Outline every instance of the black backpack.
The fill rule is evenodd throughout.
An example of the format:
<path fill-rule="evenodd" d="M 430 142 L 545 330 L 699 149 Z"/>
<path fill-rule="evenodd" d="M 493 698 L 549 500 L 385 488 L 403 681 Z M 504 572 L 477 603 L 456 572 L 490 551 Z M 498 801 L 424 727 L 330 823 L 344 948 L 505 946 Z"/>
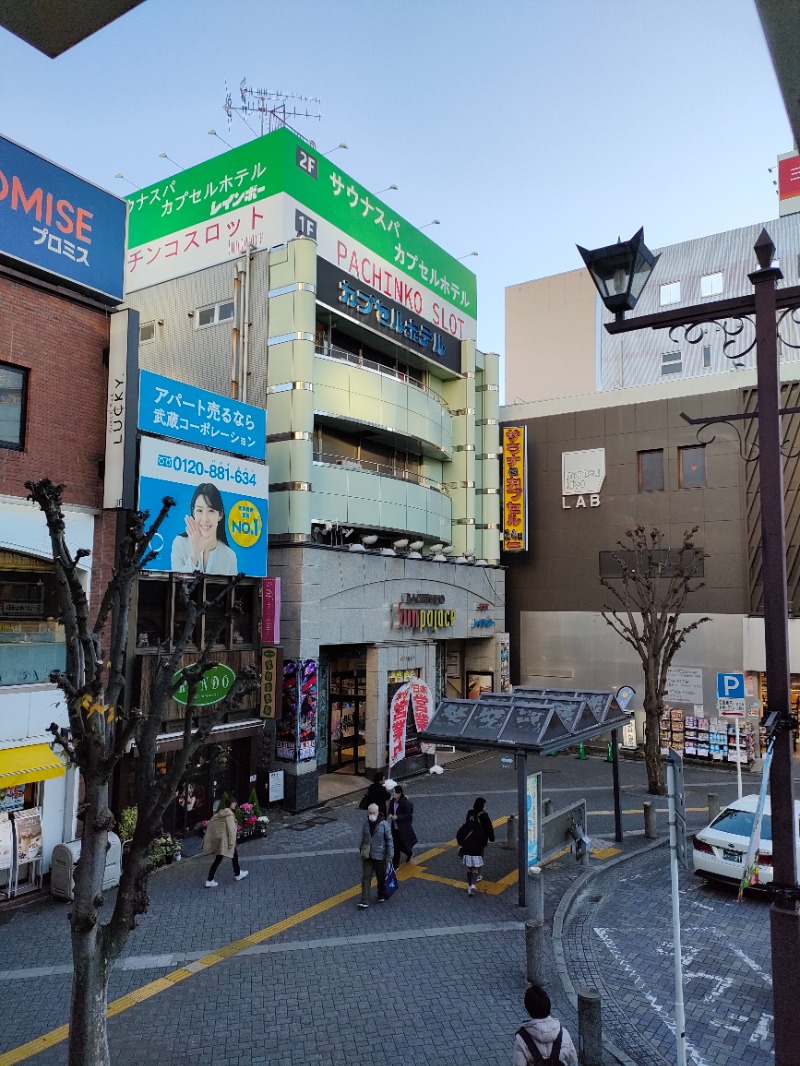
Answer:
<path fill-rule="evenodd" d="M 549 1056 L 545 1059 L 539 1049 L 529 1032 L 523 1026 L 518 1030 L 516 1035 L 522 1039 L 532 1056 L 531 1062 L 534 1064 L 545 1064 L 545 1066 L 559 1066 L 562 1041 L 562 1036 L 563 1030 L 561 1026 L 557 1035 L 553 1042 Z"/>
<path fill-rule="evenodd" d="M 463 848 L 476 832 L 480 837 L 484 842 L 481 847 L 485 847 L 485 842 L 486 834 L 478 816 L 473 815 L 466 820 L 456 833 L 456 842 Z"/>

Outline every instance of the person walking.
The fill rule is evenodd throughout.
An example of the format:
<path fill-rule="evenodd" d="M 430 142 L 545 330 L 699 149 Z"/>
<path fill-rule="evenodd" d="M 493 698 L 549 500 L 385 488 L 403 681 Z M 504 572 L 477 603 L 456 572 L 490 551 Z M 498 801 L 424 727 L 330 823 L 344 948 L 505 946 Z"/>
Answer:
<path fill-rule="evenodd" d="M 578 1056 L 573 1042 L 569 1034 L 551 1013 L 551 1004 L 549 996 L 541 986 L 534 984 L 525 992 L 524 1003 L 531 1020 L 525 1022 L 515 1034 L 513 1058 L 513 1066 L 528 1066 L 539 1063 L 548 1063 L 552 1066 L 578 1066 Z"/>
<path fill-rule="evenodd" d="M 379 771 L 365 793 L 360 802 L 359 807 L 363 810 L 367 810 L 370 804 L 376 804 L 382 817 L 386 817 L 387 813 L 387 804 L 390 798 L 390 793 L 385 786 L 386 774 Z"/>
<path fill-rule="evenodd" d="M 467 814 L 464 825 L 459 832 L 463 864 L 467 871 L 468 897 L 475 894 L 477 882 L 483 879 L 480 871 L 484 864 L 483 855 L 488 842 L 493 842 L 495 838 L 491 818 L 485 809 L 486 801 L 484 797 L 478 797 Z"/>
<path fill-rule="evenodd" d="M 404 794 L 403 786 L 395 785 L 392 791 L 388 807 L 388 818 L 390 823 L 393 840 L 393 865 L 397 868 L 401 861 L 401 854 L 406 856 L 407 862 L 411 860 L 414 846 L 417 842 L 417 837 L 413 828 L 413 804 Z"/>
<path fill-rule="evenodd" d="M 385 883 L 388 860 L 392 857 L 393 841 L 389 822 L 380 812 L 377 803 L 371 803 L 367 809 L 368 817 L 363 826 L 360 849 L 362 864 L 362 875 L 361 898 L 357 906 L 362 910 L 369 906 L 371 885 L 373 874 L 377 880 L 377 899 L 379 903 L 385 902 Z"/>
<path fill-rule="evenodd" d="M 237 825 L 235 811 L 238 805 L 236 800 L 232 799 L 215 813 L 209 821 L 204 835 L 202 849 L 205 854 L 215 855 L 204 887 L 210 888 L 219 886 L 215 876 L 224 857 L 231 858 L 235 880 L 240 881 L 248 876 L 249 871 L 241 870 L 236 846 L 237 836 Z"/>

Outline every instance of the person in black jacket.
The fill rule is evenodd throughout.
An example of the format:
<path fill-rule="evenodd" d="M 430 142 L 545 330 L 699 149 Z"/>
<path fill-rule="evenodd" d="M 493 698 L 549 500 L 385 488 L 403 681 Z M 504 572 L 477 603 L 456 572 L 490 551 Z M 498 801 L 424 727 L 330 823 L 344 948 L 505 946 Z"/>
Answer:
<path fill-rule="evenodd" d="M 391 826 L 394 845 L 393 864 L 396 869 L 400 864 L 402 854 L 406 856 L 407 861 L 411 860 L 414 846 L 417 842 L 417 837 L 413 828 L 413 804 L 405 797 L 403 788 L 399 785 L 395 785 L 392 791 L 388 809 L 388 816 Z"/>
<path fill-rule="evenodd" d="M 366 792 L 362 798 L 359 805 L 360 809 L 365 810 L 373 803 L 377 805 L 381 815 L 385 818 L 387 814 L 387 803 L 390 798 L 390 794 L 384 783 L 387 776 L 382 772 L 378 772 L 375 776 L 373 783 L 369 786 Z"/>
<path fill-rule="evenodd" d="M 483 854 L 488 842 L 493 842 L 495 838 L 491 818 L 485 809 L 486 801 L 484 797 L 478 797 L 466 817 L 465 824 L 469 830 L 461 843 L 462 861 L 467 870 L 468 896 L 474 895 L 477 881 L 482 879 L 480 871 L 484 863 Z"/>

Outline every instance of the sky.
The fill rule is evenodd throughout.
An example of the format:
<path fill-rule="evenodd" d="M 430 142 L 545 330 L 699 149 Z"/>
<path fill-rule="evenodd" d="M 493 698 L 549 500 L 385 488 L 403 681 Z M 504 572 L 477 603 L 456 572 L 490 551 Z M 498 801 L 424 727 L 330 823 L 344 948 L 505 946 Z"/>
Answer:
<path fill-rule="evenodd" d="M 792 149 L 792 136 L 753 0 L 482 0 L 178 0 L 149 0 L 53 61 L 0 28 L 0 133 L 122 197 L 133 190 L 120 172 L 138 189 L 226 150 L 209 128 L 236 147 L 260 132 L 259 116 L 225 115 L 226 91 L 237 104 L 239 83 L 320 100 L 293 104 L 322 118 L 288 120 L 324 152 L 345 141 L 331 159 L 374 192 L 397 185 L 383 196 L 413 226 L 441 220 L 425 232 L 455 257 L 478 251 L 464 262 L 478 275 L 478 347 L 503 354 L 505 287 L 582 266 L 575 243 L 593 248 L 630 236 L 642 225 L 650 248 L 777 218 L 776 156 Z"/>

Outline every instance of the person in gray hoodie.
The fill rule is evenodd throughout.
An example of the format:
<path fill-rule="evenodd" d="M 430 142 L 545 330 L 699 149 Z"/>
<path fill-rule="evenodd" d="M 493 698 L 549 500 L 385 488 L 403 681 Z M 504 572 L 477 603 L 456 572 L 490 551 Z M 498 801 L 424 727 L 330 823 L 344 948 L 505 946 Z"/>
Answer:
<path fill-rule="evenodd" d="M 541 986 L 534 984 L 525 993 L 524 1002 L 531 1019 L 523 1024 L 515 1035 L 513 1059 L 513 1066 L 528 1066 L 539 1063 L 551 1064 L 551 1066 L 578 1066 L 578 1056 L 573 1042 L 568 1033 L 551 1014 L 551 1005 L 549 997 Z"/>
<path fill-rule="evenodd" d="M 362 828 L 360 851 L 362 863 L 362 881 L 361 898 L 357 906 L 362 909 L 369 907 L 371 882 L 374 875 L 377 880 L 378 891 L 377 898 L 379 903 L 385 902 L 385 883 L 388 863 L 391 859 L 393 852 L 393 841 L 390 824 L 380 812 L 377 803 L 371 803 L 367 809 L 368 817 Z"/>

